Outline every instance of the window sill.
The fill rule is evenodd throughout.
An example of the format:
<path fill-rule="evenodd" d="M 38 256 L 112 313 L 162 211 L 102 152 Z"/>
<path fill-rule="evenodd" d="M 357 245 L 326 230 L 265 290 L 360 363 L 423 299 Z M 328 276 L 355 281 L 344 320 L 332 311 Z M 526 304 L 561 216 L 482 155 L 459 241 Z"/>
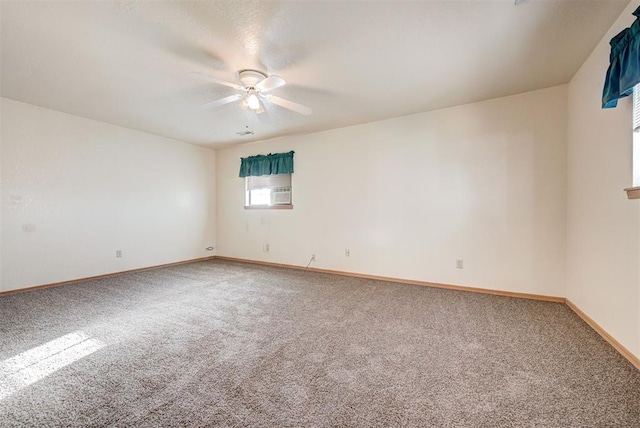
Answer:
<path fill-rule="evenodd" d="M 635 186 L 637 187 L 633 187 L 625 188 L 624 190 L 627 194 L 628 199 L 640 199 L 640 186 Z"/>
<path fill-rule="evenodd" d="M 278 210 L 289 209 L 293 209 L 293 205 L 253 205 L 251 206 L 244 206 L 245 211 L 246 210 Z"/>

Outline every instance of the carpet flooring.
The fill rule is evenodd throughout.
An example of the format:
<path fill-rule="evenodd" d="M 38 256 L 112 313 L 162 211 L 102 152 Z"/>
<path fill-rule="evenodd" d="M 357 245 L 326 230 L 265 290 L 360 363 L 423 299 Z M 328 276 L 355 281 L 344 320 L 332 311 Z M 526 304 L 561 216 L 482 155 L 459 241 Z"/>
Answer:
<path fill-rule="evenodd" d="M 0 426 L 75 426 L 368 427 L 640 427 L 640 373 L 565 305 L 338 276 L 306 271 L 213 260 L 89 281 L 78 284 L 0 297 Z"/>

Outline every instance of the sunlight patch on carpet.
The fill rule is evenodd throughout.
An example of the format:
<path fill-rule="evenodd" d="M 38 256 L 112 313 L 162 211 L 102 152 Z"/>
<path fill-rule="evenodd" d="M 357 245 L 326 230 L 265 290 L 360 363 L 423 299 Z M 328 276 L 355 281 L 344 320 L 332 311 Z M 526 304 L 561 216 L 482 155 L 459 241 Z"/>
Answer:
<path fill-rule="evenodd" d="M 58 370 L 79 360 L 91 354 L 104 347 L 104 343 L 88 335 L 82 331 L 76 331 L 31 349 L 13 357 L 0 362 L 0 400 L 5 398 L 26 387 L 50 375 Z"/>

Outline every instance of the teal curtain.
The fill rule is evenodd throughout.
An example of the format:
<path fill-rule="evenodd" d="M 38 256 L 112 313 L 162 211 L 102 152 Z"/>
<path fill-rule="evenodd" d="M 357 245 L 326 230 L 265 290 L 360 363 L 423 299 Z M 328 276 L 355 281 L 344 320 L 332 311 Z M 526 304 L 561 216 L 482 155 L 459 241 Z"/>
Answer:
<path fill-rule="evenodd" d="M 640 6 L 633 13 L 636 19 L 630 27 L 625 29 L 611 39 L 610 43 L 611 47 L 610 64 L 606 77 L 603 93 L 602 108 L 611 108 L 617 106 L 617 101 L 622 98 L 632 94 L 634 86 L 640 83 Z"/>
<path fill-rule="evenodd" d="M 241 158 L 241 163 L 239 175 L 240 177 L 269 175 L 282 174 L 289 174 L 294 172 L 294 166 L 293 161 L 294 151 L 289 151 L 291 152 L 273 154 L 252 156 L 245 158 Z"/>

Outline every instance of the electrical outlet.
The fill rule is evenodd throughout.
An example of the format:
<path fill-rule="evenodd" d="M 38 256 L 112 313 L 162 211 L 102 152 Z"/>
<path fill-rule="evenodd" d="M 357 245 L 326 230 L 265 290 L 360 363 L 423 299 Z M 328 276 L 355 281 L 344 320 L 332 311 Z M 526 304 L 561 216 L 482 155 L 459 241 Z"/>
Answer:
<path fill-rule="evenodd" d="M 118 258 L 122 258 L 122 250 L 116 250 L 116 252 L 115 257 Z"/>
<path fill-rule="evenodd" d="M 269 244 L 267 243 L 266 242 L 263 246 L 263 252 L 269 252 Z"/>
<path fill-rule="evenodd" d="M 456 268 L 459 269 L 463 269 L 463 260 L 461 259 L 457 259 L 456 262 Z"/>
<path fill-rule="evenodd" d="M 313 254 L 311 256 L 311 261 L 315 261 L 316 260 L 316 256 L 317 255 Z"/>
<path fill-rule="evenodd" d="M 345 257 L 350 257 L 350 251 L 349 249 L 345 249 Z"/>

